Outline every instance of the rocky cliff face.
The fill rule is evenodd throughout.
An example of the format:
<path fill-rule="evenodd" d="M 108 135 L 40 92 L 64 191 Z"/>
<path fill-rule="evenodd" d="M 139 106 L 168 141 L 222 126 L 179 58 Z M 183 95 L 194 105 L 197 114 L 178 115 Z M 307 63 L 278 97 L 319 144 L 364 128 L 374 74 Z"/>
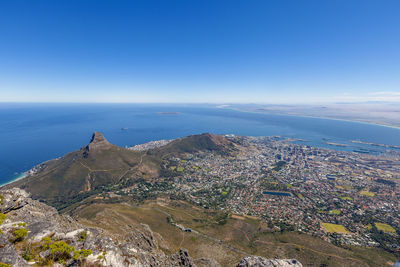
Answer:
<path fill-rule="evenodd" d="M 188 267 L 201 266 L 218 267 L 218 263 L 212 259 L 192 259 L 187 250 L 182 248 L 176 254 L 167 255 L 160 249 L 157 239 L 148 225 L 142 224 L 141 227 L 127 230 L 125 241 L 121 242 L 103 229 L 85 227 L 66 215 L 59 215 L 56 209 L 40 202 L 29 198 L 29 194 L 19 188 L 13 188 L 0 191 L 0 266 L 28 266 L 32 265 L 41 266 L 45 265 L 56 266 L 183 266 Z M 295 260 L 269 260 L 259 257 L 246 257 L 237 266 L 283 266 L 301 267 L 302 265 Z"/>
<path fill-rule="evenodd" d="M 112 146 L 100 132 L 94 132 L 91 139 L 90 143 L 89 143 L 86 148 L 90 153 L 90 151 L 103 150 L 111 148 Z"/>
<path fill-rule="evenodd" d="M 301 263 L 294 259 L 266 259 L 261 257 L 253 256 L 248 256 L 250 257 L 246 257 L 241 260 L 237 267 L 302 267 Z"/>
<path fill-rule="evenodd" d="M 74 221 L 71 217 L 57 214 L 56 209 L 34 200 L 30 199 L 28 194 L 20 189 L 14 188 L 0 192 L 2 201 L 0 208 L 2 219 L 0 239 L 0 262 L 14 266 L 28 266 L 35 263 L 39 265 L 50 264 L 64 264 L 68 266 L 81 266 L 85 264 L 89 266 L 195 266 L 194 261 L 184 248 L 174 255 L 166 255 L 160 250 L 151 230 L 146 224 L 141 229 L 137 229 L 127 232 L 130 242 L 122 243 L 115 239 L 102 229 L 84 227 Z"/>

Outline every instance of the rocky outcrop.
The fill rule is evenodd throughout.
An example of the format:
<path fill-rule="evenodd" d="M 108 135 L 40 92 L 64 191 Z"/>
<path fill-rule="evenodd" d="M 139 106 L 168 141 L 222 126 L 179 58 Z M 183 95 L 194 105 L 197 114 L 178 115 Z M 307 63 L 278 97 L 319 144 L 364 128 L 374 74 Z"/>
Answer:
<path fill-rule="evenodd" d="M 10 223 L 14 224 L 23 223 L 29 225 L 29 235 L 38 239 L 51 233 L 55 233 L 61 229 L 65 232 L 71 231 L 80 227 L 71 217 L 63 215 L 64 216 L 59 215 L 56 209 L 36 200 L 29 199 L 29 194 L 23 190 L 16 188 L 12 189 L 4 190 L 0 192 L 3 197 L 3 202 L 0 206 L 0 212 L 6 214 L 7 219 L 1 227 L 7 229 L 10 225 Z"/>
<path fill-rule="evenodd" d="M 194 262 L 185 249 L 181 249 L 177 254 L 167 255 L 160 249 L 152 231 L 147 225 L 141 225 L 140 229 L 132 229 L 127 234 L 126 242 L 121 242 L 112 238 L 108 233 L 101 229 L 84 227 L 68 216 L 59 214 L 54 208 L 30 198 L 26 192 L 20 189 L 15 188 L 1 191 L 2 201 L 0 212 L 7 216 L 0 228 L 4 234 L 0 234 L 0 262 L 15 266 L 29 266 L 32 262 L 41 263 L 50 258 L 55 259 L 49 245 L 61 242 L 74 250 L 67 252 L 71 255 L 65 255 L 67 266 L 78 266 L 83 262 L 100 266 L 195 266 Z M 12 242 L 15 237 L 14 231 L 20 229 L 26 229 L 28 234 L 22 242 Z M 75 252 L 84 251 L 91 253 L 83 258 L 74 258 Z M 30 263 L 23 259 L 22 254 Z"/>
<path fill-rule="evenodd" d="M 109 143 L 103 135 L 102 133 L 98 132 L 94 132 L 91 139 L 90 143 L 87 145 L 86 149 L 88 152 L 93 151 L 103 150 L 108 149 L 112 147 L 112 144 Z"/>
<path fill-rule="evenodd" d="M 185 249 L 180 249 L 179 253 L 178 254 L 173 256 L 172 259 L 176 262 L 174 263 L 179 264 L 179 266 L 187 267 L 191 267 L 195 266 L 195 265 L 192 259 L 189 255 L 188 251 Z"/>
<path fill-rule="evenodd" d="M 243 258 L 237 266 L 238 267 L 302 267 L 301 263 L 294 259 L 268 259 L 261 257 L 253 256 L 250 256 Z"/>
<path fill-rule="evenodd" d="M 42 238 L 47 236 L 62 237 L 66 233 L 75 229 L 79 229 L 79 225 L 74 220 L 68 216 L 63 216 L 59 215 L 56 209 L 40 202 L 31 199 L 26 191 L 16 188 L 5 190 L 0 192 L 2 203 L 0 206 L 0 213 L 4 214 L 6 218 L 0 226 L 1 233 L 0 236 L 0 262 L 8 264 L 12 266 L 29 266 L 27 262 L 20 256 L 26 251 L 17 251 L 15 244 L 11 241 L 16 238 L 14 231 L 23 229 L 27 231 L 27 236 L 23 238 L 28 244 L 40 242 Z"/>
<path fill-rule="evenodd" d="M 4 234 L 0 234 L 0 262 L 8 264 L 12 266 L 29 266 L 27 262 L 19 255 L 15 247 L 8 239 L 8 235 Z"/>
<path fill-rule="evenodd" d="M 125 235 L 123 239 L 117 237 L 99 228 L 88 228 L 78 223 L 69 216 L 59 214 L 56 209 L 38 201 L 31 199 L 26 191 L 15 188 L 0 191 L 0 262 L 14 266 L 28 266 L 32 264 L 45 265 L 52 262 L 59 263 L 69 266 L 106 266 L 110 267 L 147 266 L 220 267 L 215 260 L 206 258 L 192 259 L 187 250 L 182 248 L 177 253 L 167 256 L 159 246 L 162 242 L 158 235 L 153 233 L 148 225 L 142 224 L 132 228 L 127 226 Z M 300 263 L 295 260 L 273 260 L 260 257 L 246 257 L 239 263 L 239 267 L 250 266 L 283 266 L 302 267 Z"/>
<path fill-rule="evenodd" d="M 16 210 L 25 206 L 27 203 L 29 194 L 27 193 L 23 190 L 16 188 L 12 190 L 8 190 L 4 191 L 4 195 L 2 195 L 2 202 L 0 206 L 0 212 L 3 213 L 7 213 L 13 210 Z"/>

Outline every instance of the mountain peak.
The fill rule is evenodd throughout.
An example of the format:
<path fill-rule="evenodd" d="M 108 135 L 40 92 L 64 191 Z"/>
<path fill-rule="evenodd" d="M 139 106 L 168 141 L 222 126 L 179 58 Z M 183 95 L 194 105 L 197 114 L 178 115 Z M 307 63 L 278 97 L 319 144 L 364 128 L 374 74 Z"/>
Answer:
<path fill-rule="evenodd" d="M 103 135 L 102 133 L 98 132 L 94 132 L 92 136 L 91 140 L 88 146 L 86 147 L 88 151 L 99 150 L 108 149 L 112 146 Z"/>

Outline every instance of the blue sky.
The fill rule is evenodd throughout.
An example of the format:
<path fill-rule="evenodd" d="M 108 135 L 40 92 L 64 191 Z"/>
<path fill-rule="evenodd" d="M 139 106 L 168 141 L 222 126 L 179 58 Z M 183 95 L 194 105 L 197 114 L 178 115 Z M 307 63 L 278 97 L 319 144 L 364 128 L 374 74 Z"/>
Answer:
<path fill-rule="evenodd" d="M 400 102 L 400 1 L 355 0 L 307 1 L 290 0 L 274 1 L 218 1 L 196 0 L 174 1 L 103 1 L 99 0 L 37 1 L 10 1 L 0 1 L 0 102 L 198 102 L 317 103 L 321 102 L 389 100 Z"/>

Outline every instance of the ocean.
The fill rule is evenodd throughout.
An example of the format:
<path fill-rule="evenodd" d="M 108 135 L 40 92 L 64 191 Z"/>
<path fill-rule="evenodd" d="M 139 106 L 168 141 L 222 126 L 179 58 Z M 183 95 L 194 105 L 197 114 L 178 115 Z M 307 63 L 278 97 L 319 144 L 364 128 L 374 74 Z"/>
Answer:
<path fill-rule="evenodd" d="M 192 134 L 196 134 L 208 132 L 216 134 L 230 134 L 252 136 L 267 136 L 278 135 L 283 137 L 303 139 L 307 140 L 306 145 L 349 151 L 359 150 L 377 154 L 388 148 L 350 142 L 353 140 L 399 146 L 400 142 L 400 130 L 371 124 L 325 119 L 244 112 L 208 105 L 177 105 L 155 104 L 38 104 L 16 103 L 1 103 L 0 108 L 0 184 L 11 181 L 41 162 L 62 156 L 66 153 L 79 149 L 88 143 L 94 131 L 100 131 L 111 143 L 121 146 L 130 146 L 154 140 L 179 138 Z M 325 142 L 345 144 L 349 146 L 335 146 L 327 144 Z"/>

